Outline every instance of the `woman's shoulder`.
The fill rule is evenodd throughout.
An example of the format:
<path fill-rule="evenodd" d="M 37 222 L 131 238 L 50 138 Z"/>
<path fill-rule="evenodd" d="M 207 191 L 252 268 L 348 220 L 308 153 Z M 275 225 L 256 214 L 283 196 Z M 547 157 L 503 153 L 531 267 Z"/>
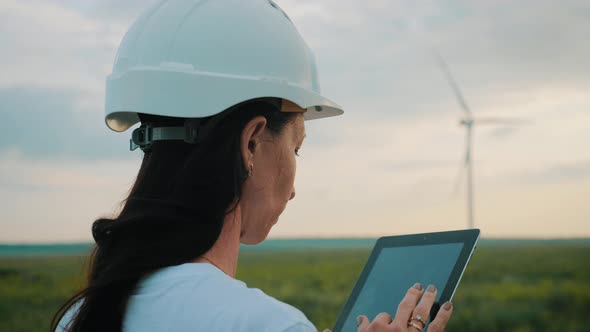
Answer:
<path fill-rule="evenodd" d="M 277 331 L 282 331 L 287 328 L 294 325 L 307 325 L 308 328 L 315 330 L 312 324 L 300 310 L 265 293 L 261 290 L 256 288 L 250 288 L 246 287 L 246 291 L 241 295 L 243 296 L 238 307 L 241 306 L 250 318 L 258 319 L 262 322 L 271 323 L 274 327 L 279 325 L 284 327 L 281 329 L 277 329 Z"/>
<path fill-rule="evenodd" d="M 242 291 L 234 297 L 233 310 L 237 317 L 247 322 L 252 331 L 316 331 L 315 327 L 300 310 L 265 293 L 261 290 L 256 288 L 249 288 L 245 286 Z M 228 298 L 233 298 L 229 295 Z"/>
<path fill-rule="evenodd" d="M 280 301 L 266 294 L 262 290 L 248 287 L 244 282 L 229 277 L 212 265 L 189 263 L 163 270 L 147 279 L 143 282 L 136 295 L 132 297 L 128 309 L 126 321 L 132 325 L 136 322 L 144 322 L 149 321 L 153 314 L 159 313 L 159 320 L 164 315 L 182 326 L 198 326 L 205 330 L 260 331 L 277 331 L 300 332 L 317 331 L 313 325 L 300 310 L 286 303 Z M 139 329 L 129 329 L 134 331 Z"/>
<path fill-rule="evenodd" d="M 82 304 L 82 300 L 79 300 L 71 305 L 66 311 L 60 319 L 58 323 L 54 332 L 64 332 L 68 330 L 69 329 L 69 325 L 71 322 L 74 316 L 77 312 Z"/>

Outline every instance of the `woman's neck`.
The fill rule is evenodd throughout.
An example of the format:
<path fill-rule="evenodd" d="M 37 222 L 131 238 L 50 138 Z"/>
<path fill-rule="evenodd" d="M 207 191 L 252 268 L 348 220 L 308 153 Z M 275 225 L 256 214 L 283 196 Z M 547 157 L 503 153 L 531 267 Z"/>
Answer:
<path fill-rule="evenodd" d="M 237 267 L 240 244 L 241 220 L 241 211 L 239 203 L 235 210 L 226 216 L 224 222 L 219 238 L 217 240 L 210 250 L 197 259 L 193 260 L 193 262 L 207 262 L 214 265 L 232 278 L 235 278 Z"/>

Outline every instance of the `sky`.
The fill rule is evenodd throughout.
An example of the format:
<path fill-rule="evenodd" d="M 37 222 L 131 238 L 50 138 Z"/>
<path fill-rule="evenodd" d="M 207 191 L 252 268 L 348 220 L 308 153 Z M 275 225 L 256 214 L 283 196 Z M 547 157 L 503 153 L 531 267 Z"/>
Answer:
<path fill-rule="evenodd" d="M 318 63 L 322 94 L 343 106 L 344 116 L 306 122 L 307 140 L 299 154 L 295 196 L 269 237 L 369 237 L 467 228 L 466 193 L 462 164 L 465 147 L 465 129 L 458 124 L 463 114 L 430 50 L 435 49 L 444 57 L 476 118 L 499 117 L 527 120 L 522 125 L 475 125 L 473 138 L 475 223 L 485 237 L 553 238 L 590 237 L 590 41 L 590 2 L 583 0 L 470 1 L 466 0 L 277 0 L 314 52 Z M 119 43 L 133 20 L 153 1 L 141 0 L 2 0 L 0 10 L 0 243 L 72 242 L 91 240 L 90 226 L 96 218 L 115 214 L 138 172 L 142 151 L 128 151 L 130 132 L 114 133 L 104 125 L 104 89 Z"/>

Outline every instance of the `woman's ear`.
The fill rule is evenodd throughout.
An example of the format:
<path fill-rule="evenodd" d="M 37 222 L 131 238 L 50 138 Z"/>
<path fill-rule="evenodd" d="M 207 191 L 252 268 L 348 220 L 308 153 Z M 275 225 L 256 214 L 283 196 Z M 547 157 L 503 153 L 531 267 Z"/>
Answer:
<path fill-rule="evenodd" d="M 242 131 L 241 138 L 241 144 L 240 149 L 242 154 L 242 158 L 244 162 L 244 167 L 248 170 L 254 159 L 254 153 L 258 144 L 262 141 L 264 132 L 266 128 L 267 120 L 262 116 L 256 116 L 247 123 L 244 127 Z"/>

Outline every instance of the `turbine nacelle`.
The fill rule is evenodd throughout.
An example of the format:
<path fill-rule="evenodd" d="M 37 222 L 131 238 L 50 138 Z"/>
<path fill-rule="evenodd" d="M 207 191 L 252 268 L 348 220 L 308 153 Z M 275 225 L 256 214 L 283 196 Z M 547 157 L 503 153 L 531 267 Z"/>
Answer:
<path fill-rule="evenodd" d="M 462 125 L 470 127 L 474 124 L 474 119 L 470 118 L 464 118 L 460 120 L 459 125 Z"/>

